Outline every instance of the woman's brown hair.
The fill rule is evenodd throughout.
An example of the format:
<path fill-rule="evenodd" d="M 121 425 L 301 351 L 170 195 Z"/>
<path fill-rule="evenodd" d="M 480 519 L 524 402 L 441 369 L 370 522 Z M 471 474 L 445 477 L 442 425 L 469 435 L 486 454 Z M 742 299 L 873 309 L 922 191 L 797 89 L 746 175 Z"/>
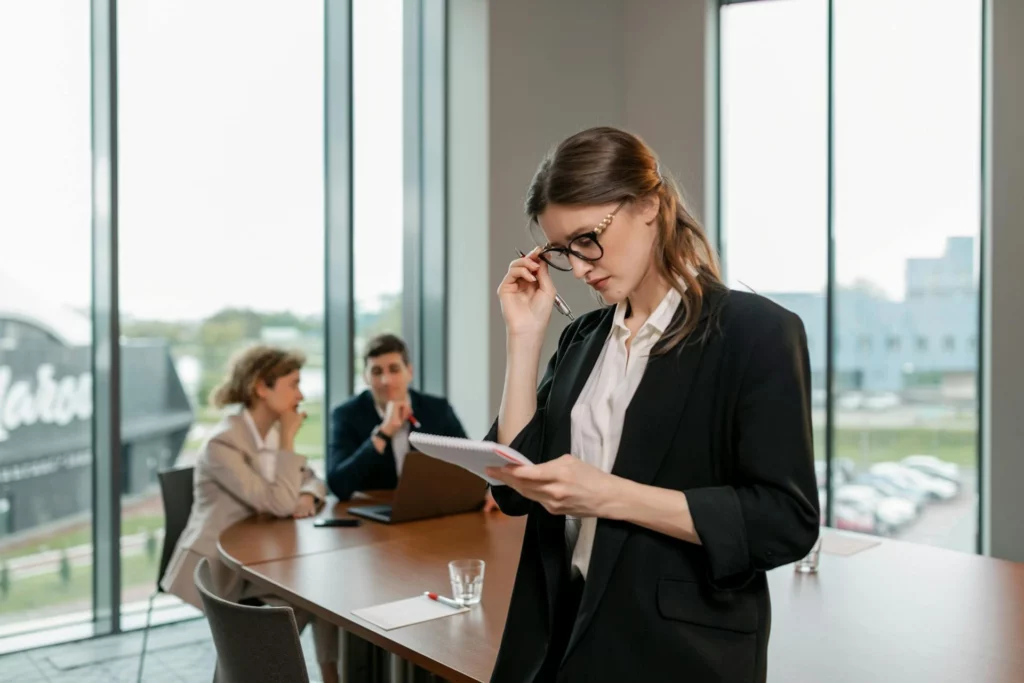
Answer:
<path fill-rule="evenodd" d="M 529 187 L 525 204 L 525 211 L 533 223 L 549 204 L 572 205 L 597 205 L 639 200 L 654 196 L 660 201 L 655 262 L 658 274 L 683 295 L 683 316 L 676 316 L 658 347 L 659 353 L 671 349 L 693 332 L 699 321 L 707 289 L 724 287 L 716 255 L 702 226 L 686 207 L 676 183 L 661 167 L 655 152 L 637 136 L 612 127 L 598 127 L 582 131 L 568 138 L 551 151 L 540 164 Z"/>
<path fill-rule="evenodd" d="M 229 363 L 228 370 L 221 384 L 214 388 L 210 395 L 209 400 L 214 407 L 220 408 L 234 404 L 242 404 L 247 407 L 251 407 L 256 397 L 255 389 L 259 381 L 272 388 L 278 379 L 302 368 L 305 362 L 305 356 L 301 352 L 280 349 L 268 346 L 252 346 L 236 354 Z"/>

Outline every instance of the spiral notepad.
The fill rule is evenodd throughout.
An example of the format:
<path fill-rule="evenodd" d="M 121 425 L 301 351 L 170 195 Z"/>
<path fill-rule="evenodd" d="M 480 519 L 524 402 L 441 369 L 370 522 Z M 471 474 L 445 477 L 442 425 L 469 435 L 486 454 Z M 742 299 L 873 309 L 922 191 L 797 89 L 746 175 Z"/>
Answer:
<path fill-rule="evenodd" d="M 502 483 L 485 475 L 485 467 L 502 467 L 510 464 L 531 465 L 530 460 L 510 447 L 488 441 L 476 441 L 468 439 L 433 435 L 414 431 L 409 436 L 410 443 L 417 450 L 427 455 L 463 468 L 479 476 L 492 485 L 498 485 Z"/>

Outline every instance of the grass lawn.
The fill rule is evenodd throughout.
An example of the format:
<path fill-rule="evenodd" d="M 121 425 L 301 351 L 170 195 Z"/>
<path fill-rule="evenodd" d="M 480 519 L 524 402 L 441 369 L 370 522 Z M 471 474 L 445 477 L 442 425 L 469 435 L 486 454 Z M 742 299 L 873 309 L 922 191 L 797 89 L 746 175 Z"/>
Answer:
<path fill-rule="evenodd" d="M 34 554 L 48 550 L 57 550 L 91 544 L 92 540 L 92 531 L 90 525 L 85 525 L 81 528 L 47 536 L 42 536 L 35 542 L 27 543 L 5 551 L 0 555 L 1 559 L 10 559 Z M 125 519 L 122 523 L 122 535 L 126 536 L 150 530 L 154 531 L 162 528 L 164 523 L 163 515 L 140 515 Z"/>
<path fill-rule="evenodd" d="M 898 461 L 911 454 L 926 454 L 933 455 L 966 468 L 975 468 L 977 461 L 977 436 L 974 431 L 915 428 L 876 428 L 870 429 L 842 428 L 835 431 L 836 442 L 835 457 L 846 457 L 864 466 L 885 461 Z M 815 456 L 819 459 L 824 459 L 826 451 L 824 429 L 816 429 L 814 435 Z"/>
<path fill-rule="evenodd" d="M 0 597 L 0 616 L 3 616 L 89 600 L 92 594 L 92 565 L 72 566 L 70 583 L 63 585 L 58 571 L 48 574 L 11 580 L 7 598 Z M 144 552 L 121 559 L 122 586 L 126 588 L 138 586 L 155 586 L 158 563 L 158 556 L 150 559 Z"/>

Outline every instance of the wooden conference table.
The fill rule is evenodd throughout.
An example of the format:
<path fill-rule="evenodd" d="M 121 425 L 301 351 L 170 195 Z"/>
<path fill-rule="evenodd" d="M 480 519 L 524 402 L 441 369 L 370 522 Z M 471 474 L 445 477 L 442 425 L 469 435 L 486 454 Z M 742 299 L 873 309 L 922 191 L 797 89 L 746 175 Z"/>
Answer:
<path fill-rule="evenodd" d="M 365 522 L 358 528 L 314 528 L 311 521 L 248 519 L 230 528 L 219 539 L 223 559 L 251 581 L 395 655 L 455 683 L 488 682 L 497 653 L 517 565 L 525 519 L 496 514 L 472 513 L 391 526 Z M 789 683 L 968 682 L 1017 683 L 1024 681 L 1024 565 L 885 539 L 878 545 L 849 556 L 822 554 L 819 574 L 798 576 L 789 565 L 769 572 L 772 600 L 772 631 L 769 654 L 769 681 Z M 487 561 L 482 602 L 469 613 L 386 631 L 353 616 L 351 610 L 410 597 L 429 589 L 450 594 L 446 562 L 460 558 L 475 558 Z M 344 517 L 348 502 L 334 505 L 333 515 Z"/>

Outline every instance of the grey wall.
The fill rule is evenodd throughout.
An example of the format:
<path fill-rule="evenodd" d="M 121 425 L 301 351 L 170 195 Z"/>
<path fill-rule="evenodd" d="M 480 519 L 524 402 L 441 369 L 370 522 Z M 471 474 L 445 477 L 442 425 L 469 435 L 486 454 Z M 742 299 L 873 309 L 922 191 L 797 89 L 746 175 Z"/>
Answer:
<path fill-rule="evenodd" d="M 525 227 L 523 203 L 527 186 L 542 156 L 561 139 L 594 124 L 625 127 L 643 136 L 660 154 L 664 165 L 682 181 L 698 212 L 704 207 L 705 181 L 705 25 L 709 17 L 707 0 L 525 0 L 487 3 L 483 0 L 451 0 L 449 7 L 450 67 L 449 101 L 451 162 L 449 173 L 449 241 L 454 252 L 450 264 L 449 333 L 449 393 L 470 434 L 481 435 L 497 412 L 504 375 L 504 328 L 494 292 L 517 248 L 531 247 Z M 564 274 L 555 274 L 558 291 L 577 314 L 600 305 L 584 286 Z M 549 328 L 544 357 L 546 362 L 567 320 L 556 313 Z M 466 266 L 457 255 L 469 243 L 486 246 L 481 262 Z M 459 101 L 465 103 L 475 94 L 485 97 L 486 105 L 470 104 L 471 112 L 455 110 Z M 472 67 L 462 62 L 475 55 L 479 59 Z"/>
<path fill-rule="evenodd" d="M 984 255 L 989 284 L 985 317 L 989 353 L 985 363 L 988 392 L 985 398 L 985 470 L 983 500 L 987 501 L 984 527 L 987 552 L 995 556 L 1024 562 L 1024 496 L 1020 490 L 1024 482 L 1024 321 L 1024 267 L 1024 96 L 1024 4 L 1018 0 L 990 0 L 990 78 L 988 85 L 990 96 L 988 162 L 990 211 L 987 249 Z"/>
<path fill-rule="evenodd" d="M 581 129 L 597 125 L 625 125 L 624 2 L 618 0 L 521 0 L 491 3 L 490 28 L 490 152 L 492 162 L 489 171 L 491 204 L 489 213 L 491 277 L 487 287 L 492 294 L 519 246 L 526 251 L 533 245 L 525 228 L 523 205 L 527 186 L 541 158 L 555 143 Z M 503 383 L 505 342 L 504 326 L 496 300 L 489 317 L 490 379 L 488 401 L 492 415 L 496 413 Z M 586 290 L 559 272 L 555 281 L 562 296 L 575 312 L 593 309 L 598 304 Z M 543 357 L 548 358 L 567 319 L 555 313 Z"/>

